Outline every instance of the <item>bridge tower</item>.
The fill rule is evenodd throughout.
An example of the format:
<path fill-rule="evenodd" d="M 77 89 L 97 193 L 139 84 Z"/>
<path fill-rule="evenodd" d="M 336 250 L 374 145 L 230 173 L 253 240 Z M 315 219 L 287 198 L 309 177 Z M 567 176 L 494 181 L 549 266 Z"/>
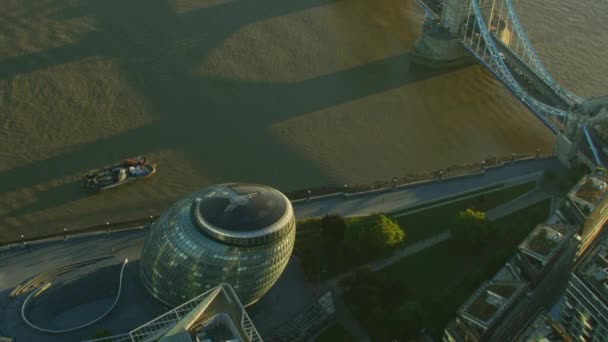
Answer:
<path fill-rule="evenodd" d="M 432 67 L 447 67 L 466 64 L 472 64 L 476 61 L 459 45 L 459 41 L 466 19 L 469 14 L 470 0 L 442 0 L 443 5 L 440 13 L 435 13 L 432 15 L 427 15 L 423 27 L 422 37 L 417 41 L 412 54 L 414 62 Z M 477 0 L 480 6 L 483 11 L 490 9 L 493 2 L 490 0 Z M 417 0 L 423 3 L 433 1 L 431 0 Z"/>
<path fill-rule="evenodd" d="M 584 142 L 584 134 L 582 129 L 583 123 L 581 118 L 577 116 L 573 116 L 567 120 L 566 126 L 563 132 L 557 134 L 556 143 L 554 149 L 555 154 L 562 163 L 568 167 L 574 166 L 580 159 L 577 153 L 580 150 L 581 146 Z"/>
<path fill-rule="evenodd" d="M 608 120 L 608 96 L 587 100 L 576 106 L 568 120 L 563 132 L 558 134 L 555 148 L 555 152 L 561 162 L 571 167 L 573 163 L 581 162 L 587 165 L 592 169 L 597 165 L 604 166 L 601 161 L 608 157 L 606 146 L 605 138 L 601 138 L 598 132 L 601 128 L 599 124 Z M 591 155 L 580 152 L 591 150 Z"/>
<path fill-rule="evenodd" d="M 445 0 L 441 16 L 441 25 L 454 37 L 458 37 L 460 34 L 469 13 L 469 8 L 470 0 Z M 479 8 L 483 11 L 491 7 L 492 1 L 490 0 L 478 0 Z"/>

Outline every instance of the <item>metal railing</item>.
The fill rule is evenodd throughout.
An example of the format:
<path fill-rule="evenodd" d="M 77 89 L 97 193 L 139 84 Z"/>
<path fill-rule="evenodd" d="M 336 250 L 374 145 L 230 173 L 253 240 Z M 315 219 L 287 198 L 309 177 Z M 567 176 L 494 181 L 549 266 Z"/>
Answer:
<path fill-rule="evenodd" d="M 220 291 L 228 295 L 225 288 L 229 288 L 230 293 L 235 299 L 242 314 L 240 325 L 242 330 L 246 333 L 250 342 L 262 342 L 262 339 L 246 312 L 234 290 L 229 284 L 221 284 L 193 298 L 158 317 L 134 329 L 128 333 L 86 341 L 87 342 L 100 342 L 104 341 L 121 342 L 134 342 L 155 341 L 160 338 L 215 291 Z"/>
<path fill-rule="evenodd" d="M 23 320 L 27 325 L 36 330 L 44 333 L 55 334 L 63 334 L 76 331 L 84 328 L 94 324 L 98 322 L 107 316 L 114 308 L 118 302 L 122 291 L 122 287 L 123 277 L 124 270 L 128 262 L 128 259 L 125 259 L 121 268 L 119 279 L 118 289 L 116 297 L 112 305 L 103 313 L 98 317 L 93 320 L 78 326 L 72 328 L 57 330 L 41 328 L 33 323 L 28 319 L 26 314 L 27 306 L 31 298 L 36 297 L 51 286 L 51 283 L 48 283 L 38 290 L 31 293 L 26 299 L 22 305 L 21 312 L 21 316 Z"/>

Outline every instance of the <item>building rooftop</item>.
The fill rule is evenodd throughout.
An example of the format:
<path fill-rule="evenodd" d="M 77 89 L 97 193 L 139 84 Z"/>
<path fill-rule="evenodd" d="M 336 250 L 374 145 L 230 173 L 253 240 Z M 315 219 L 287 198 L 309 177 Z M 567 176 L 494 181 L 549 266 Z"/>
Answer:
<path fill-rule="evenodd" d="M 604 240 L 599 243 L 591 250 L 589 252 L 575 270 L 576 274 L 583 279 L 599 294 L 606 300 L 608 297 L 608 238 L 604 238 Z"/>
<path fill-rule="evenodd" d="M 573 187 L 569 194 L 570 197 L 576 202 L 584 204 L 593 207 L 599 203 L 608 190 L 608 174 L 603 171 L 597 171 L 592 174 L 584 177 Z"/>
<path fill-rule="evenodd" d="M 528 285 L 522 278 L 517 265 L 517 260 L 514 255 L 496 274 L 491 280 L 483 283 L 467 300 L 458 310 L 459 324 L 465 324 L 480 336 L 497 322 L 499 322 L 502 315 L 511 307 L 515 304 L 517 299 L 523 294 Z"/>
<path fill-rule="evenodd" d="M 521 282 L 524 280 L 519 272 L 518 274 L 517 265 L 517 258 L 514 256 L 512 256 L 506 264 L 496 274 L 493 279 L 496 282 Z"/>
<path fill-rule="evenodd" d="M 519 250 L 526 255 L 536 259 L 543 264 L 547 262 L 554 257 L 560 248 L 573 237 L 577 230 L 575 226 L 551 224 L 540 224 L 529 234 L 519 246 Z"/>
<path fill-rule="evenodd" d="M 519 283 L 495 283 L 491 281 L 485 283 L 471 298 L 465 303 L 463 313 L 483 323 L 488 325 L 496 315 L 510 304 L 510 300 L 518 290 L 522 289 L 524 285 Z"/>
<path fill-rule="evenodd" d="M 223 184 L 206 188 L 206 192 L 201 199 L 201 203 L 199 207 L 200 213 L 203 219 L 217 228 L 233 231 L 248 231 L 261 229 L 272 225 L 278 221 L 285 215 L 289 201 L 285 196 L 275 189 L 263 185 L 243 184 Z"/>

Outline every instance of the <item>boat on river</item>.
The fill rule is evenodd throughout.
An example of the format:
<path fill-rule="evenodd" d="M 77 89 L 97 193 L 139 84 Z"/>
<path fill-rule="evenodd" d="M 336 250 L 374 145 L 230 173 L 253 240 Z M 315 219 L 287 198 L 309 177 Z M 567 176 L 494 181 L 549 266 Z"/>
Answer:
<path fill-rule="evenodd" d="M 99 192 L 137 181 L 152 176 L 156 171 L 156 165 L 148 162 L 145 157 L 141 156 L 126 159 L 122 162 L 106 168 L 92 171 L 82 177 L 81 187 L 92 192 Z"/>

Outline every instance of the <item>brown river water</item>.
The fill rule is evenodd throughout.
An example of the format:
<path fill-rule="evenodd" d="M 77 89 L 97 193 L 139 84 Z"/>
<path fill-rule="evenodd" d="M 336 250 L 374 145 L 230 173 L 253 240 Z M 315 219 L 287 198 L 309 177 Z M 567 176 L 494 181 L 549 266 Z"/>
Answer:
<path fill-rule="evenodd" d="M 285 191 L 331 183 L 368 183 L 400 175 L 473 162 L 486 157 L 551 151 L 554 136 L 487 71 L 476 65 L 448 71 L 431 71 L 409 65 L 409 52 L 420 33 L 422 12 L 412 0 L 4 0 L 0 1 L 0 240 L 135 218 L 155 214 L 186 193 L 212 183 L 232 181 L 261 182 Z M 604 63 L 608 50 L 608 29 L 601 21 L 608 8 L 608 2 L 597 0 L 516 0 L 522 22 L 545 65 L 563 86 L 584 96 L 604 95 L 608 66 Z M 77 182 L 83 172 L 135 154 L 145 154 L 159 165 L 158 174 L 148 180 L 97 195 L 84 195 Z"/>

